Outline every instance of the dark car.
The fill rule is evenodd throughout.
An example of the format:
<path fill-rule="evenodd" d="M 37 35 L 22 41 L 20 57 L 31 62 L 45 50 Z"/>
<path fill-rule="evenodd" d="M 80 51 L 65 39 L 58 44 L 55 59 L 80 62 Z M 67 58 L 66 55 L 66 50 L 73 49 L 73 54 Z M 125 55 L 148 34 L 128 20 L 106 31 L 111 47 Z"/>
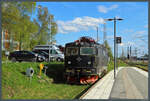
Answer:
<path fill-rule="evenodd" d="M 14 62 L 19 61 L 19 62 L 24 61 L 28 61 L 37 62 L 35 61 L 41 62 L 45 60 L 45 57 L 37 54 L 33 52 L 29 51 L 13 51 L 15 52 L 11 52 L 8 58 L 10 58 L 8 59 Z"/>
<path fill-rule="evenodd" d="M 47 52 L 41 51 L 31 51 L 35 53 L 36 53 L 45 57 L 45 61 L 48 61 L 49 59 L 49 54 Z"/>
<path fill-rule="evenodd" d="M 45 61 L 48 62 L 49 60 L 50 57 L 50 59 L 50 61 L 55 61 L 56 60 L 54 56 L 50 55 L 50 56 L 49 58 L 49 55 L 47 52 L 43 51 L 34 51 L 36 50 L 32 51 L 32 52 L 36 53 L 45 57 Z M 59 57 L 57 60 L 58 62 Z M 62 61 L 61 59 L 60 61 Z"/>

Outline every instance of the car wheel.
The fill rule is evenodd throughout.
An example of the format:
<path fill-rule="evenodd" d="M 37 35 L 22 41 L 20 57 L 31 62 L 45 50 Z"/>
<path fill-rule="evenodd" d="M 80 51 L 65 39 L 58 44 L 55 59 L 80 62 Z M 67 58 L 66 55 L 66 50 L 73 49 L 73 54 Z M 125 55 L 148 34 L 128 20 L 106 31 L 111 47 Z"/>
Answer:
<path fill-rule="evenodd" d="M 62 60 L 59 58 L 57 58 L 57 61 L 60 62 Z"/>
<path fill-rule="evenodd" d="M 37 62 L 42 62 L 43 60 L 43 58 L 42 60 L 39 56 L 37 59 Z"/>
<path fill-rule="evenodd" d="M 54 63 L 55 59 L 51 57 L 50 60 L 52 63 L 53 61 Z"/>
<path fill-rule="evenodd" d="M 12 62 L 16 62 L 16 58 L 13 57 L 11 60 Z"/>

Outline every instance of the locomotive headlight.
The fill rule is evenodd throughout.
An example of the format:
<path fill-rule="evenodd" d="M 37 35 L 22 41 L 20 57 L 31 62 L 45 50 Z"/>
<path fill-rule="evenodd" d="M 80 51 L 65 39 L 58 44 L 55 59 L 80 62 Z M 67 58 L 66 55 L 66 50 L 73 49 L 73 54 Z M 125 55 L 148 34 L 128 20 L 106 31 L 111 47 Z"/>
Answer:
<path fill-rule="evenodd" d="M 90 65 L 91 63 L 89 60 L 88 64 Z"/>
<path fill-rule="evenodd" d="M 68 64 L 71 64 L 71 61 L 68 61 Z"/>

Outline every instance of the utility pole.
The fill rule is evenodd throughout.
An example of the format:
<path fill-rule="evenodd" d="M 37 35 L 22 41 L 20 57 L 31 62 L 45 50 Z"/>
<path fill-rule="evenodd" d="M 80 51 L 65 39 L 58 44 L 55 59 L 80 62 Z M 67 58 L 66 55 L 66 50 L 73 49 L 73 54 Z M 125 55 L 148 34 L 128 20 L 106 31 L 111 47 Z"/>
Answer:
<path fill-rule="evenodd" d="M 51 26 L 52 28 L 51 23 L 52 18 L 51 20 L 51 15 L 49 16 L 50 18 L 50 44 L 52 44 L 52 31 Z"/>
<path fill-rule="evenodd" d="M 129 61 L 130 56 L 129 51 L 129 45 L 127 48 L 127 58 Z"/>
<path fill-rule="evenodd" d="M 51 36 L 52 38 L 51 31 L 51 16 L 49 16 L 50 18 L 49 19 L 49 23 L 50 35 L 49 43 L 52 44 L 52 40 Z M 50 44 L 49 46 L 49 62 L 50 60 Z"/>
<path fill-rule="evenodd" d="M 104 23 L 104 26 L 103 33 L 104 31 L 103 36 L 103 44 L 106 40 L 106 23 Z"/>
<path fill-rule="evenodd" d="M 135 46 L 135 58 L 137 62 L 137 48 Z"/>
<path fill-rule="evenodd" d="M 98 26 L 96 26 L 97 32 L 97 43 L 99 41 L 98 34 Z"/>
<path fill-rule="evenodd" d="M 114 16 L 114 78 L 115 80 L 115 76 L 116 72 L 115 74 L 116 62 L 116 18 Z"/>
<path fill-rule="evenodd" d="M 143 52 L 143 64 L 144 62 L 144 50 Z"/>
<path fill-rule="evenodd" d="M 132 61 L 132 50 L 130 45 L 130 61 Z"/>
<path fill-rule="evenodd" d="M 122 58 L 124 58 L 124 50 L 122 46 Z"/>

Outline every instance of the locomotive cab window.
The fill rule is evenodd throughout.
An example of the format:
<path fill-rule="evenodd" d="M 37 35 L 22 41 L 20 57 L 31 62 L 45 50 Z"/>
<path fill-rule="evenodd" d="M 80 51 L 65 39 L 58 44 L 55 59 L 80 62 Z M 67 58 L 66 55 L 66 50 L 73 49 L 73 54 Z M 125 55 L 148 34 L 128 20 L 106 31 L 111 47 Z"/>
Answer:
<path fill-rule="evenodd" d="M 76 47 L 70 47 L 66 48 L 66 54 L 67 56 L 74 55 L 78 55 L 78 48 Z"/>
<path fill-rule="evenodd" d="M 81 47 L 80 50 L 80 55 L 94 55 L 96 52 L 95 48 L 89 47 Z"/>

